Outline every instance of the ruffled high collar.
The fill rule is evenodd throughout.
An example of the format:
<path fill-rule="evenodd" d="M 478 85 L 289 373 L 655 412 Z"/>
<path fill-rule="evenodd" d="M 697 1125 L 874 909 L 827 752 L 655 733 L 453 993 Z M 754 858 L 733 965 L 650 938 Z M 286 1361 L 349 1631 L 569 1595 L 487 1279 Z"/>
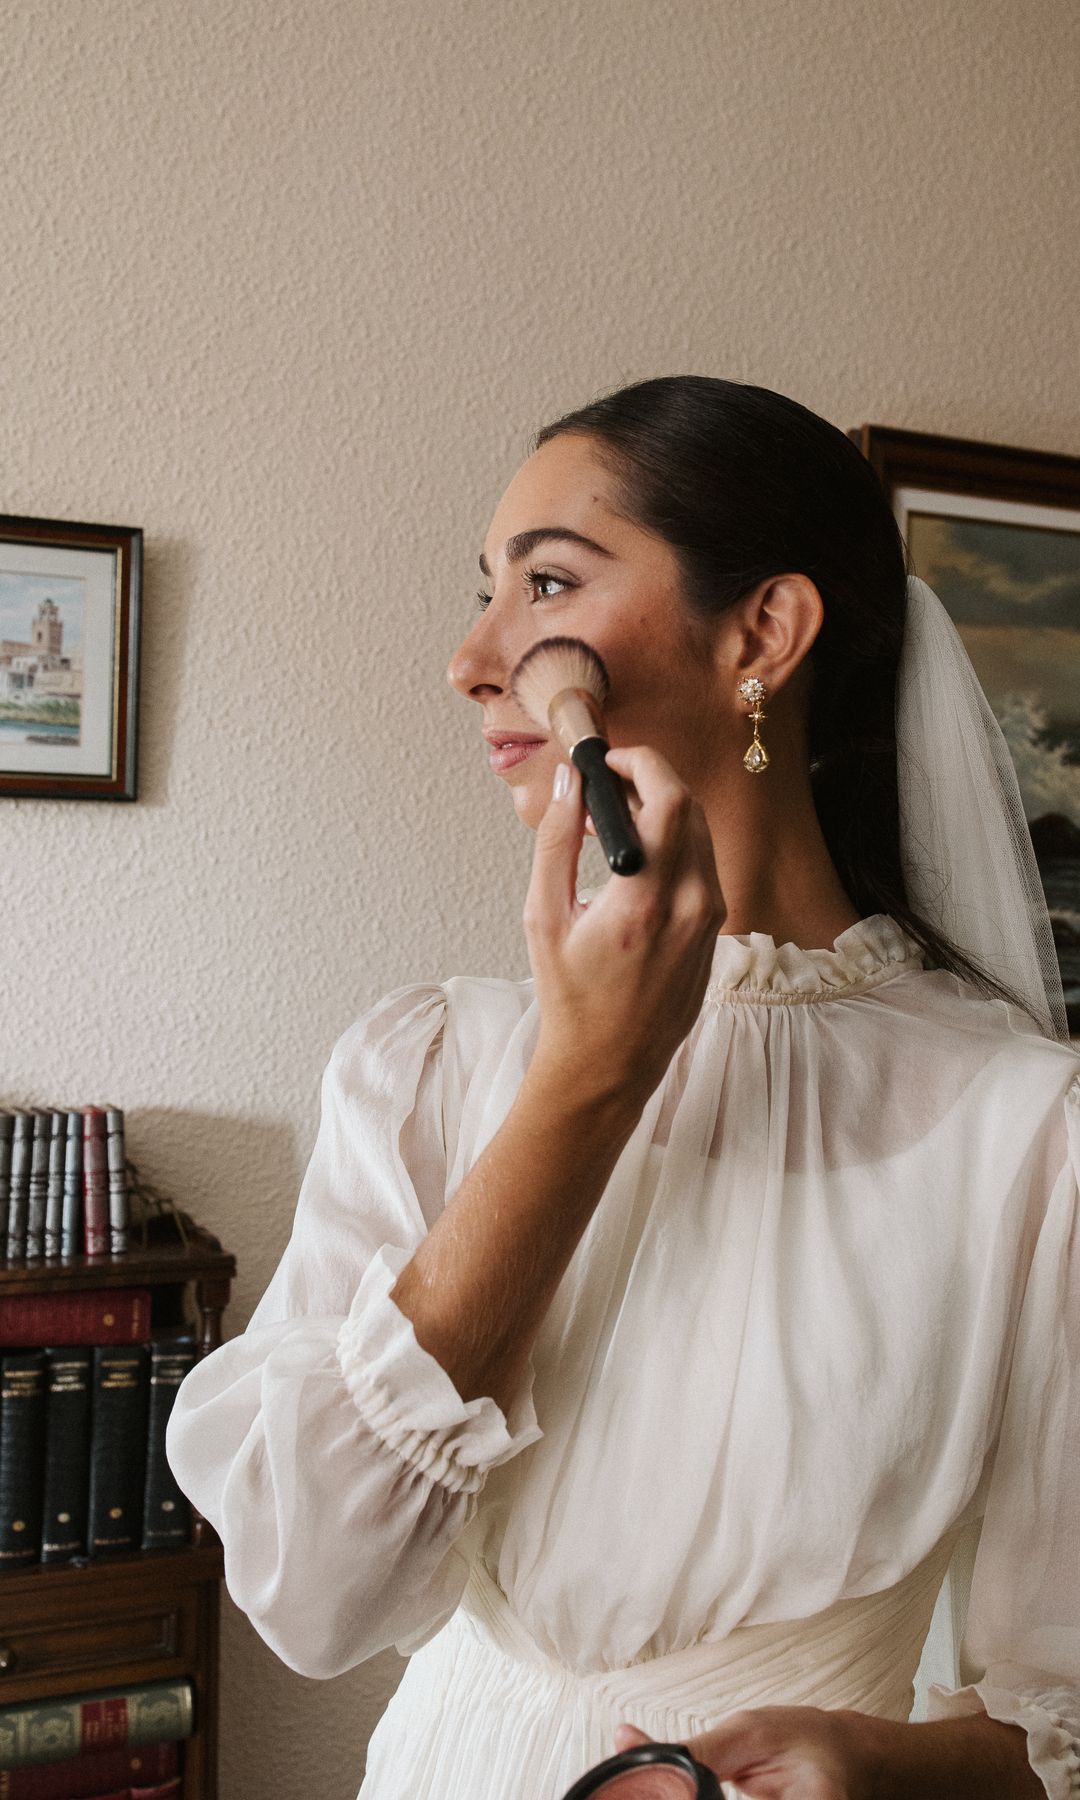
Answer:
<path fill-rule="evenodd" d="M 717 938 L 707 996 L 732 1000 L 798 1003 L 836 997 L 875 986 L 905 969 L 925 966 L 923 948 L 888 913 L 878 913 L 862 918 L 838 935 L 830 948 L 802 949 L 790 941 L 778 946 L 769 933 L 721 934 Z M 586 904 L 602 890 L 602 886 L 578 887 L 577 898 Z"/>
<path fill-rule="evenodd" d="M 720 934 L 716 943 L 708 996 L 730 999 L 799 1002 L 831 998 L 872 987 L 905 969 L 924 966 L 923 950 L 888 913 L 879 913 L 860 919 L 837 936 L 830 948 L 803 949 L 791 942 L 779 945 L 766 933 Z"/>

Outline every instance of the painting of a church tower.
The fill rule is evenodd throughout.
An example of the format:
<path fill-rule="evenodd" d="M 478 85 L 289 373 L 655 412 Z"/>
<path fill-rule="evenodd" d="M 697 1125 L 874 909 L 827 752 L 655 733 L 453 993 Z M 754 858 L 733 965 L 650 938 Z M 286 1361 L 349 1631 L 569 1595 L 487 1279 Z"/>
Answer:
<path fill-rule="evenodd" d="M 83 686 L 83 581 L 77 577 L 44 577 L 0 571 L 0 741 L 78 747 L 81 741 Z"/>

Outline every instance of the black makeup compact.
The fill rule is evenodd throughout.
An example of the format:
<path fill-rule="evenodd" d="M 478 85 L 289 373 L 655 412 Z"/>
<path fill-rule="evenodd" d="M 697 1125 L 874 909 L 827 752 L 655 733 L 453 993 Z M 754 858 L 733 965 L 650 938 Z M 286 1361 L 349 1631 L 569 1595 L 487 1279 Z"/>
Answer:
<path fill-rule="evenodd" d="M 715 1775 L 692 1757 L 685 1745 L 650 1742 L 619 1753 L 588 1770 L 564 1795 L 563 1800 L 641 1800 L 722 1800 L 722 1790 Z"/>

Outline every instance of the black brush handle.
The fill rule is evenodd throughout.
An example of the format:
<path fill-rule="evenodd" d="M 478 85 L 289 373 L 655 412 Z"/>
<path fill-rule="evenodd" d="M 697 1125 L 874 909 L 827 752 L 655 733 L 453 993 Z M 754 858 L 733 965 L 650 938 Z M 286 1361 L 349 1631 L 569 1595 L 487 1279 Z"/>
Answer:
<path fill-rule="evenodd" d="M 581 773 L 584 803 L 612 870 L 622 875 L 632 875 L 644 867 L 644 852 L 630 813 L 622 778 L 604 761 L 610 745 L 601 736 L 580 739 L 571 752 L 571 759 Z"/>

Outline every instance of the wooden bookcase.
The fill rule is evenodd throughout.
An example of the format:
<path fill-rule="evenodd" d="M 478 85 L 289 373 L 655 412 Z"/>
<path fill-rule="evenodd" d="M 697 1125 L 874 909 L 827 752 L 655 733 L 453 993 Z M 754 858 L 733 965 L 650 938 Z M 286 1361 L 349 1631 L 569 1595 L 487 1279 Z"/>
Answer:
<path fill-rule="evenodd" d="M 195 1515 L 192 1545 L 178 1550 L 139 1552 L 71 1564 L 28 1565 L 0 1572 L 0 1706 L 167 1679 L 189 1678 L 194 1688 L 194 1735 L 180 1744 L 183 1800 L 217 1800 L 218 1634 L 223 1551 L 211 1524 Z M 235 1260 L 214 1237 L 184 1217 L 190 1242 L 129 1249 L 124 1255 L 0 1264 L 0 1295 L 143 1286 L 152 1292 L 152 1327 L 194 1323 L 200 1357 L 221 1343 L 221 1321 L 235 1273 Z M 187 1294 L 194 1291 L 194 1319 Z"/>

